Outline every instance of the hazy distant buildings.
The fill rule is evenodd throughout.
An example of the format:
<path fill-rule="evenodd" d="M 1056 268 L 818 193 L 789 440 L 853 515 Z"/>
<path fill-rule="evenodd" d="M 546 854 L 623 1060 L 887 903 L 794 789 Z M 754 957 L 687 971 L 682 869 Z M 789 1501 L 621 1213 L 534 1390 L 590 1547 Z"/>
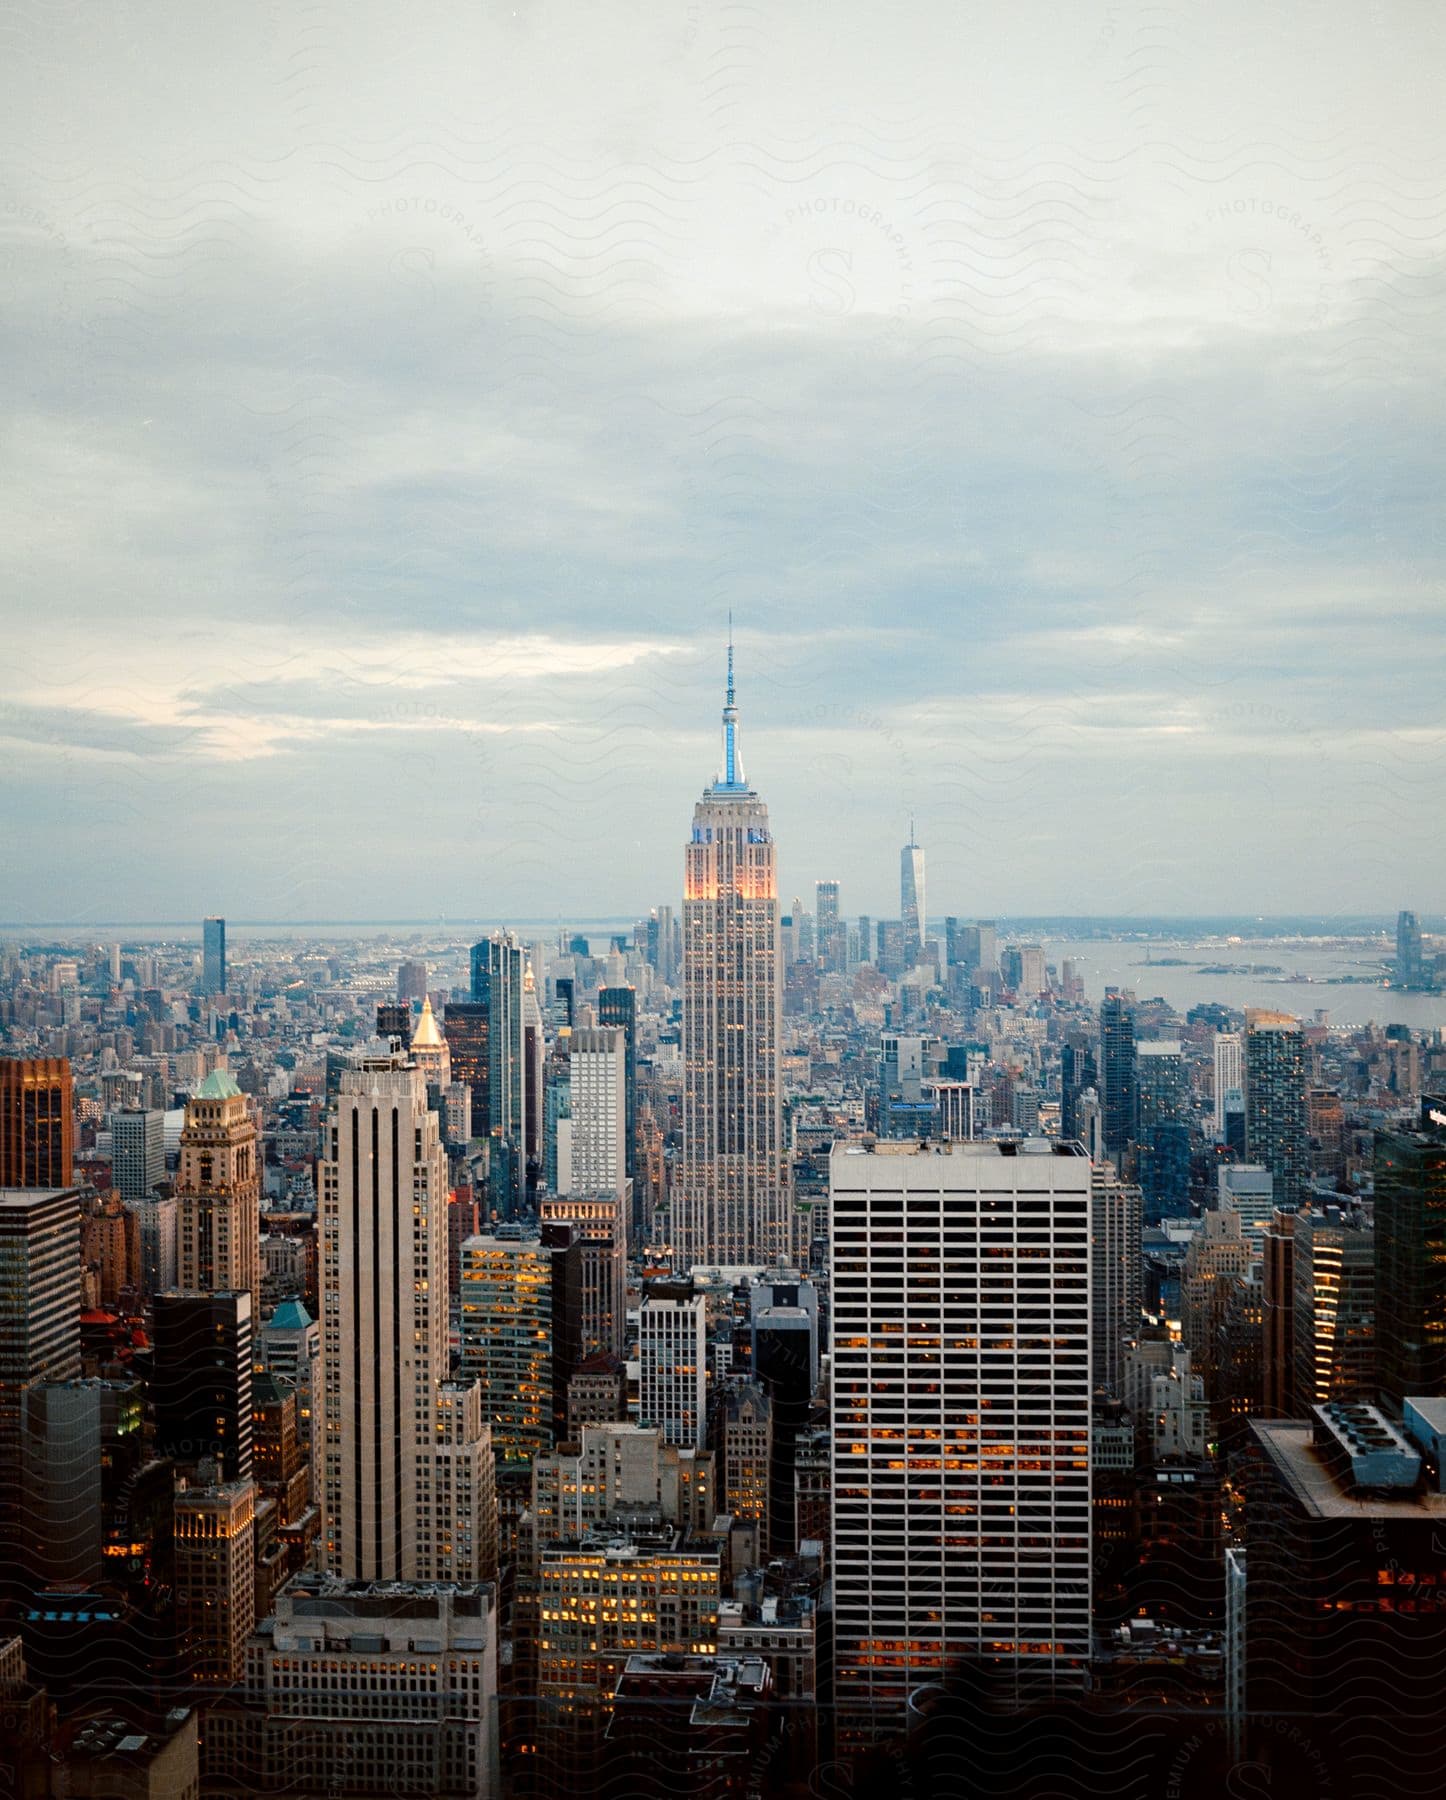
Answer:
<path fill-rule="evenodd" d="M 907 968 L 912 968 L 920 958 L 927 933 L 927 918 L 924 851 L 916 842 L 911 818 L 909 842 L 900 851 L 900 907 L 904 960 Z"/>
<path fill-rule="evenodd" d="M 787 1253 L 789 1235 L 779 1062 L 782 1015 L 779 924 L 774 845 L 766 805 L 745 781 L 738 744 L 730 646 L 721 773 L 696 804 L 685 868 L 684 943 L 682 1158 L 672 1211 L 673 1250 L 678 1264 L 763 1265 Z"/>
<path fill-rule="evenodd" d="M 24 1058 L 0 1057 L 0 1188 L 68 1188 L 74 1176 L 74 1103 L 71 1065 L 67 1058 Z"/>
<path fill-rule="evenodd" d="M 225 918 L 212 916 L 203 920 L 202 974 L 201 993 L 207 996 L 225 995 L 228 991 L 228 981 Z"/>
<path fill-rule="evenodd" d="M 428 972 L 426 962 L 418 959 L 408 959 L 400 963 L 397 974 L 396 995 L 397 1001 L 410 1004 L 426 997 L 428 990 Z"/>

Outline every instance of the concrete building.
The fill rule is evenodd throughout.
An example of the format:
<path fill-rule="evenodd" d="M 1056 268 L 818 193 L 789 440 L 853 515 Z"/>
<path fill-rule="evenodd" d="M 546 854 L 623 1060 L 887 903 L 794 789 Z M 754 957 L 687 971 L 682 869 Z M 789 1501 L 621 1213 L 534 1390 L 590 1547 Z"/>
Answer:
<path fill-rule="evenodd" d="M 178 1664 L 184 1678 L 206 1687 L 220 1689 L 238 1682 L 244 1673 L 246 1641 L 256 1621 L 256 1523 L 257 1489 L 250 1479 L 178 1489 L 174 1501 L 174 1581 Z"/>
<path fill-rule="evenodd" d="M 900 1724 L 909 1694 L 966 1655 L 989 1663 L 1015 1688 L 1082 1689 L 1090 1650 L 1090 1164 L 1077 1143 L 1035 1139 L 935 1146 L 843 1144 L 831 1154 L 830 1188 L 833 1319 L 832 1440 L 834 1484 L 835 1685 L 842 1737 L 856 1743 Z"/>
<path fill-rule="evenodd" d="M 485 1584 L 350 1580 L 331 1574 L 302 1574 L 283 1586 L 271 1616 L 258 1624 L 247 1642 L 242 1692 L 208 1713 L 205 1764 L 208 1793 L 246 1795 L 325 1794 L 329 1800 L 390 1800 L 399 1793 L 424 1794 L 443 1800 L 494 1800 L 500 1792 L 497 1719 L 498 1659 L 495 1589 Z"/>
<path fill-rule="evenodd" d="M 626 1223 L 630 1204 L 629 1185 L 625 1178 L 621 1189 L 595 1193 L 578 1189 L 564 1197 L 543 1197 L 539 1203 L 539 1218 L 545 1222 L 571 1222 L 578 1237 L 581 1278 L 581 1354 L 620 1353 L 625 1344 L 627 1267 Z"/>
<path fill-rule="evenodd" d="M 1138 1334 L 1143 1300 L 1141 1254 L 1142 1194 L 1137 1184 L 1122 1182 L 1109 1162 L 1091 1166 L 1091 1297 L 1093 1382 L 1118 1395 L 1125 1344 Z"/>
<path fill-rule="evenodd" d="M 639 1423 L 658 1428 L 668 1443 L 695 1448 L 702 1446 L 707 1420 L 707 1323 L 705 1298 L 688 1283 L 655 1281 L 646 1288 L 639 1316 L 639 1354 L 640 1362 Z"/>
<path fill-rule="evenodd" d="M 491 1539 L 490 1523 L 463 1513 L 468 1498 L 485 1494 L 483 1463 L 490 1453 L 482 1404 L 471 1408 L 441 1391 L 449 1376 L 447 1284 L 447 1170 L 437 1114 L 428 1107 L 425 1070 L 397 1053 L 366 1057 L 342 1075 L 320 1165 L 321 1275 L 324 1465 L 322 1495 L 323 1553 L 328 1567 L 349 1578 L 403 1580 L 476 1579 L 478 1565 L 464 1568 L 463 1544 L 480 1558 Z M 458 1482 L 458 1459 L 470 1460 L 472 1475 Z"/>

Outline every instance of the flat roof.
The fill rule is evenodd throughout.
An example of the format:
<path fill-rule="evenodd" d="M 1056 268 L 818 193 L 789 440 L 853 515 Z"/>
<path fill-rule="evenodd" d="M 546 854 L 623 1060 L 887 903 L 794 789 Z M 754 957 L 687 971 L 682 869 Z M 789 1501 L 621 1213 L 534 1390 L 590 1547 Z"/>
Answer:
<path fill-rule="evenodd" d="M 1314 1421 L 1266 1421 L 1251 1419 L 1251 1428 L 1270 1460 L 1297 1498 L 1320 1518 L 1363 1519 L 1373 1518 L 1437 1520 L 1446 1519 L 1446 1495 L 1433 1492 L 1358 1493 L 1345 1488 L 1314 1442 Z"/>

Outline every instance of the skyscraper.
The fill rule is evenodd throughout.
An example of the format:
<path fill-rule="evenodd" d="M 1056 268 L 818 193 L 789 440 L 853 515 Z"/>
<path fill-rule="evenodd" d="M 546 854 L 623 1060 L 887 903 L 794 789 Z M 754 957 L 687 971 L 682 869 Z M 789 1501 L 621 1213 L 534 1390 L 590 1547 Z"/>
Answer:
<path fill-rule="evenodd" d="M 1135 1071 L 1137 1120 L 1134 1134 L 1139 1144 L 1139 1177 L 1145 1204 L 1145 1223 L 1156 1224 L 1162 1217 L 1181 1216 L 1189 1212 L 1189 1131 L 1186 1104 L 1186 1081 L 1181 1042 L 1173 1040 L 1148 1040 L 1137 1044 Z"/>
<path fill-rule="evenodd" d="M 1292 1016 L 1258 1009 L 1247 1009 L 1244 1054 L 1244 1081 L 1246 1148 L 1249 1160 L 1263 1164 L 1274 1177 L 1274 1197 L 1278 1205 L 1296 1210 L 1306 1198 L 1309 1170 L 1304 1039 L 1299 1021 Z"/>
<path fill-rule="evenodd" d="M 745 780 L 739 749 L 730 642 L 721 773 L 697 803 L 685 862 L 682 1159 L 672 1229 L 675 1258 L 681 1264 L 763 1265 L 787 1253 L 789 1235 L 778 1051 L 782 1028 L 779 919 L 774 848 L 766 806 Z"/>
<path fill-rule="evenodd" d="M 901 918 L 905 966 L 911 969 L 921 956 L 927 931 L 924 850 L 915 842 L 914 823 L 911 816 L 909 841 L 901 850 Z"/>
<path fill-rule="evenodd" d="M 548 1220 L 538 1229 L 507 1223 L 465 1241 L 461 1249 L 460 1331 L 463 1375 L 481 1382 L 483 1411 L 490 1423 L 493 1445 L 500 1465 L 528 1465 L 539 1451 L 551 1448 L 565 1430 L 567 1385 L 581 1359 L 583 1298 L 582 1239 L 573 1222 Z"/>
<path fill-rule="evenodd" d="M 704 1296 L 684 1282 L 655 1282 L 645 1291 L 639 1317 L 639 1422 L 660 1430 L 667 1443 L 682 1447 L 701 1447 L 706 1426 L 707 1332 Z"/>
<path fill-rule="evenodd" d="M 635 1176 L 637 1106 L 637 996 L 633 986 L 602 987 L 598 997 L 598 1022 L 600 1026 L 621 1029 L 624 1035 L 625 1144 L 625 1173 L 630 1179 Z"/>
<path fill-rule="evenodd" d="M 472 1131 L 479 1137 L 489 1132 L 489 1077 L 488 1008 L 479 1001 L 448 1001 L 445 1008 L 442 1029 L 449 1046 L 452 1080 L 468 1084 L 472 1099 Z"/>
<path fill-rule="evenodd" d="M 1446 1132 L 1383 1132 L 1376 1137 L 1374 1156 L 1377 1380 L 1386 1403 L 1397 1410 L 1406 1397 L 1446 1393 Z"/>
<path fill-rule="evenodd" d="M 182 1462 L 195 1464 L 209 1457 L 217 1462 L 224 1482 L 246 1480 L 251 1476 L 253 1427 L 252 1384 L 255 1322 L 250 1292 L 243 1289 L 229 1292 L 170 1291 L 156 1296 L 153 1312 L 153 1396 L 158 1450 Z"/>
<path fill-rule="evenodd" d="M 571 1123 L 570 1186 L 568 1190 L 582 1194 L 613 1194 L 622 1200 L 627 1183 L 626 1034 L 619 1026 L 575 1029 L 570 1037 L 569 1114 Z"/>
<path fill-rule="evenodd" d="M 1106 1155 L 1118 1164 L 1134 1131 L 1136 1113 L 1134 1023 L 1133 1012 L 1117 989 L 1107 987 L 1100 1011 L 1100 1068 L 1102 1087 L 1103 1138 Z"/>
<path fill-rule="evenodd" d="M 209 916 L 203 922 L 203 963 L 201 993 L 210 996 L 224 995 L 227 991 L 226 931 L 224 917 Z"/>
<path fill-rule="evenodd" d="M 846 948 L 839 908 L 840 900 L 839 883 L 835 880 L 821 880 L 816 883 L 816 945 L 819 958 L 828 970 L 842 970 L 846 960 Z"/>
<path fill-rule="evenodd" d="M 254 1311 L 260 1302 L 259 1212 L 261 1180 L 258 1132 L 246 1097 L 226 1070 L 216 1070 L 206 1077 L 188 1104 L 180 1141 L 180 1165 L 176 1183 L 178 1284 L 183 1289 L 207 1291 L 245 1289 L 250 1292 Z"/>
<path fill-rule="evenodd" d="M 115 1190 L 126 1204 L 133 1206 L 153 1199 L 153 1188 L 165 1179 L 164 1113 L 148 1108 L 124 1108 L 109 1115 L 112 1144 L 112 1182 Z"/>
<path fill-rule="evenodd" d="M 0 1188 L 68 1188 L 73 1178 L 74 1143 L 73 1086 L 70 1061 L 65 1058 L 28 1059 L 0 1057 Z"/>
<path fill-rule="evenodd" d="M 1139 1186 L 1121 1181 L 1108 1163 L 1093 1168 L 1091 1206 L 1091 1297 L 1093 1382 L 1119 1397 L 1125 1342 L 1139 1333 L 1143 1292 L 1141 1257 L 1142 1198 Z"/>
<path fill-rule="evenodd" d="M 961 1658 L 980 1659 L 1015 1688 L 1083 1689 L 1088 1667 L 1091 1607 L 1090 1346 L 1090 1164 L 1077 1145 L 1028 1139 L 928 1147 L 893 1143 L 836 1145 L 830 1171 L 834 1360 L 832 1382 L 834 1525 L 835 1679 L 841 1746 L 900 1727 L 911 1692 L 950 1673 Z"/>
<path fill-rule="evenodd" d="M 486 1008 L 487 1086 L 487 1124 L 495 1160 L 492 1198 L 505 1214 L 525 1208 L 527 1192 L 527 1139 L 530 1116 L 527 1085 L 531 1070 L 528 1052 L 527 963 L 524 948 L 512 932 L 495 932 L 471 948 L 472 1001 Z M 536 1096 L 539 1141 L 541 1129 L 541 1093 Z M 474 1132 L 482 1130 L 482 1119 L 474 1118 Z"/>
<path fill-rule="evenodd" d="M 437 1114 L 427 1107 L 425 1071 L 391 1054 L 366 1058 L 342 1074 L 338 1098 L 326 1128 L 320 1171 L 321 1295 L 324 1436 L 323 1549 L 327 1568 L 364 1579 L 473 1579 L 458 1550 L 463 1544 L 479 1555 L 488 1535 L 461 1517 L 457 1487 L 440 1481 L 459 1451 L 453 1433 L 467 1424 L 466 1409 L 449 1409 L 446 1433 L 438 1431 L 439 1390 L 448 1377 L 447 1168 Z M 470 1492 L 484 1492 L 479 1459 L 491 1453 L 477 1409 L 478 1437 L 465 1449 L 480 1466 Z"/>
<path fill-rule="evenodd" d="M 1422 935 L 1415 911 L 1403 910 L 1398 915 L 1396 938 L 1395 979 L 1403 986 L 1410 988 L 1426 985 L 1426 973 Z"/>
<path fill-rule="evenodd" d="M 424 998 L 427 994 L 428 974 L 426 962 L 419 959 L 409 959 L 399 963 L 395 996 L 399 1002 L 410 1003 Z"/>
<path fill-rule="evenodd" d="M 1243 1091 L 1242 1039 L 1239 1032 L 1217 1032 L 1214 1042 L 1214 1121 L 1217 1134 L 1223 1139 L 1226 1129 L 1226 1095 L 1238 1090 Z"/>
<path fill-rule="evenodd" d="M 36 1561 L 24 1534 L 37 1523 L 23 1486 L 25 1424 L 28 1393 L 46 1383 L 72 1381 L 80 1376 L 80 1201 L 76 1190 L 0 1190 L 0 1591 Z"/>

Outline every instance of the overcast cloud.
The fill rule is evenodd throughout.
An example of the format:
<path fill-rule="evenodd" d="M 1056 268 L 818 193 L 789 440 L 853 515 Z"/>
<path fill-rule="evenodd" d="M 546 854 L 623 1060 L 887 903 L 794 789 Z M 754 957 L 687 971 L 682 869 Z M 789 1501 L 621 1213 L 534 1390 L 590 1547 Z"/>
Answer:
<path fill-rule="evenodd" d="M 1422 4 L 926 5 L 672 3 L 204 6 L 137 2 L 16 14 L 0 74 L 3 686 L 0 690 L 0 918 L 604 916 L 676 899 L 692 801 L 715 770 L 726 614 L 735 611 L 746 770 L 771 804 L 786 896 L 836 875 L 847 913 L 897 911 L 897 848 L 915 809 L 935 913 L 1441 910 L 1446 904 L 1442 491 L 1446 267 L 1446 13 Z"/>

